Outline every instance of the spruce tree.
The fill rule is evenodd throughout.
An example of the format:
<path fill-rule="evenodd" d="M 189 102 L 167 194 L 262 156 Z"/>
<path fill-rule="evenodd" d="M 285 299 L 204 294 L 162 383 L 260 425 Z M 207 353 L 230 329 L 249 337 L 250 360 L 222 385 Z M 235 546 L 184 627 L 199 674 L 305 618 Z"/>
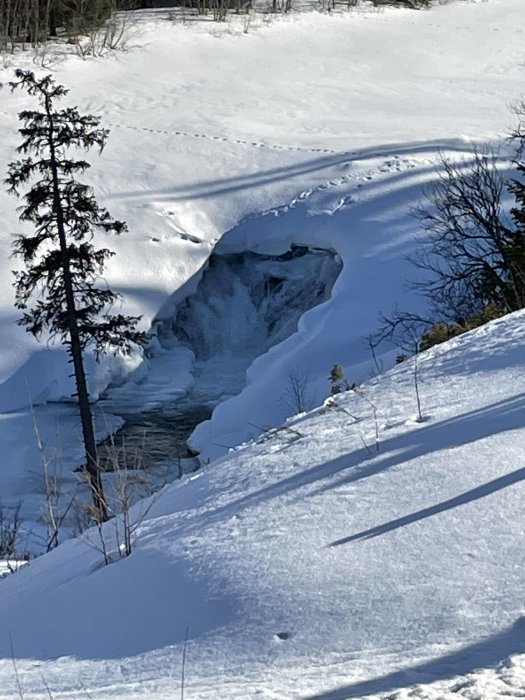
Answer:
<path fill-rule="evenodd" d="M 518 178 L 512 180 L 509 186 L 515 198 L 515 205 L 511 210 L 511 214 L 514 224 L 512 243 L 510 247 L 509 254 L 513 271 L 513 282 L 517 298 L 521 301 L 520 308 L 525 307 L 525 163 L 516 163 L 517 168 Z"/>
<path fill-rule="evenodd" d="M 516 106 L 515 110 L 519 120 L 518 127 L 510 136 L 517 142 L 517 150 L 514 162 L 517 176 L 510 181 L 509 188 L 515 198 L 515 202 L 511 212 L 514 225 L 514 231 L 513 244 L 511 252 L 513 264 L 515 271 L 516 283 L 519 287 L 522 302 L 521 306 L 525 308 L 525 101 Z"/>
<path fill-rule="evenodd" d="M 83 357 L 84 350 L 90 348 L 97 359 L 106 352 L 128 354 L 146 341 L 146 334 L 135 328 L 140 318 L 111 313 L 111 308 L 120 297 L 107 286 L 101 276 L 106 262 L 113 253 L 105 248 L 94 248 L 93 239 L 95 231 L 120 234 L 128 230 L 125 223 L 113 219 L 107 211 L 99 206 L 90 187 L 79 182 L 75 176 L 89 169 L 89 163 L 75 157 L 79 149 L 97 148 L 102 151 L 109 131 L 99 128 L 100 119 L 92 115 L 82 115 L 74 106 L 58 110 L 54 104 L 69 92 L 63 86 L 55 83 L 50 74 L 38 80 L 31 71 L 16 70 L 16 81 L 9 83 L 12 89 L 22 88 L 37 99 L 41 110 L 27 110 L 20 113 L 22 143 L 17 150 L 24 157 L 9 165 L 6 183 L 11 193 L 23 197 L 19 220 L 31 223 L 34 233 L 15 236 L 13 248 L 14 255 L 22 259 L 25 269 L 15 273 L 15 306 L 24 312 L 18 322 L 38 339 L 47 331 L 50 337 L 66 345 L 73 366 L 86 460 L 85 469 L 92 495 L 94 516 L 98 523 L 107 519 L 107 510 L 98 458 Z"/>

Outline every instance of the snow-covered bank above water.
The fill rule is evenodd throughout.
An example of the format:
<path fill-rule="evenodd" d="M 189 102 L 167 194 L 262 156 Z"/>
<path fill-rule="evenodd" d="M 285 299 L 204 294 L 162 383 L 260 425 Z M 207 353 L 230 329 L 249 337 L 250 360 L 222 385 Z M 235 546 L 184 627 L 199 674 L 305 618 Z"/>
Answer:
<path fill-rule="evenodd" d="M 499 140 L 511 120 L 507 105 L 523 93 L 522 0 L 492 0 L 486 3 L 452 3 L 424 12 L 385 10 L 326 16 L 316 12 L 279 19 L 246 34 L 206 20 L 184 24 L 144 19 L 127 50 L 92 61 L 69 55 L 53 64 L 57 79 L 71 88 L 70 101 L 101 115 L 111 132 L 107 148 L 87 174 L 101 201 L 117 217 L 128 221 L 130 233 L 107 242 L 116 252 L 106 275 L 111 286 L 123 294 L 125 312 L 142 314 L 146 329 L 169 299 L 200 271 L 219 242 L 219 251 L 282 254 L 292 244 L 332 249 L 341 255 L 344 267 L 328 303 L 302 317 L 299 332 L 249 369 L 249 386 L 239 399 L 222 406 L 193 439 L 208 459 L 253 435 L 263 426 L 277 424 L 283 415 L 283 395 L 291 368 L 307 370 L 311 393 L 319 397 L 328 391 L 327 373 L 334 362 L 343 363 L 350 381 L 359 381 L 369 375 L 370 359 L 362 337 L 375 328 L 378 309 L 415 305 L 403 286 L 410 273 L 401 256 L 413 246 L 414 223 L 408 215 L 409 207 L 421 197 L 421 185 L 431 179 L 438 149 L 456 156 L 468 152 L 471 141 Z M 12 285 L 11 232 L 20 230 L 13 199 L 0 192 L 0 411 L 19 410 L 0 417 L 0 441 L 4 463 L 0 495 L 4 501 L 30 494 L 38 518 L 41 460 L 34 440 L 32 415 L 20 408 L 32 402 L 69 398 L 72 388 L 64 352 L 36 342 L 16 324 Z M 73 470 L 80 460 L 79 431 L 73 410 L 49 403 L 38 411 L 49 455 L 63 454 L 63 470 Z M 182 356 L 160 355 L 140 370 L 157 402 L 180 397 L 192 380 L 190 351 Z M 0 161 L 6 163 L 15 158 L 17 112 L 30 104 L 21 94 L 0 90 Z M 112 361 L 99 366 L 91 377 L 94 396 L 126 367 Z M 16 63 L 35 69 L 32 54 L 17 55 Z M 15 63 L 0 70 L 1 81 L 10 80 Z"/>
<path fill-rule="evenodd" d="M 181 662 L 187 628 L 185 697 L 189 700 L 338 700 L 364 697 L 427 700 L 491 700 L 525 696 L 523 615 L 524 315 L 516 314 L 435 349 L 421 359 L 420 386 L 425 422 L 417 423 L 411 363 L 362 387 L 378 408 L 379 452 L 370 404 L 353 395 L 338 397 L 339 409 L 317 410 L 166 489 L 136 534 L 132 556 L 101 568 L 101 555 L 81 540 L 70 541 L 0 584 L 0 700 L 45 700 L 51 693 L 56 700 L 173 700 L 180 696 Z M 110 243 L 117 253 L 106 277 L 123 294 L 127 313 L 143 313 L 146 328 L 169 298 L 201 269 L 218 243 L 223 254 L 247 251 L 281 254 L 293 243 L 338 251 L 345 265 L 328 302 L 303 316 L 299 332 L 253 364 L 248 390 L 224 406 L 195 438 L 211 453 L 219 441 L 225 449 L 249 436 L 252 426 L 276 422 L 275 403 L 288 367 L 311 361 L 312 381 L 322 391 L 332 362 L 344 363 L 350 382 L 368 376 L 368 358 L 361 337 L 375 327 L 378 308 L 414 305 L 403 284 L 410 273 L 402 260 L 416 233 L 407 209 L 421 197 L 421 185 L 432 177 L 437 150 L 460 156 L 473 141 L 499 141 L 513 118 L 506 107 L 524 92 L 523 0 L 447 3 L 428 12 L 392 11 L 326 16 L 317 13 L 280 19 L 246 34 L 236 24 L 143 22 L 128 51 L 87 62 L 72 56 L 54 65 L 58 79 L 71 87 L 71 101 L 100 115 L 112 130 L 108 147 L 88 176 L 112 214 L 129 222 L 130 234 Z M 21 406 L 28 383 L 47 399 L 67 394 L 66 369 L 19 328 L 12 307 L 10 233 L 19 229 L 13 200 L 0 193 L 0 395 Z M 36 518 L 41 506 L 36 478 L 40 462 L 29 411 L 0 415 L 1 501 L 21 496 Z M 36 410 L 49 451 L 62 455 L 65 470 L 82 460 L 74 408 L 49 404 Z M 15 112 L 28 105 L 5 89 L 0 92 L 0 161 L 11 161 L 17 141 Z M 163 397 L 171 371 L 173 394 L 190 375 L 189 353 L 175 366 L 165 354 L 149 366 L 148 380 Z M 1 70 L 1 81 L 11 78 L 10 68 Z"/>
<path fill-rule="evenodd" d="M 384 162 L 371 162 L 371 180 L 384 177 L 386 190 L 403 179 L 392 156 L 414 160 L 423 173 L 429 167 L 428 152 L 439 147 L 468 147 L 464 140 L 498 138 L 510 122 L 506 106 L 522 93 L 521 0 L 494 0 L 488 3 L 453 3 L 424 12 L 393 10 L 326 15 L 315 12 L 280 19 L 246 34 L 206 21 L 185 25 L 159 20 L 142 20 L 128 51 L 92 61 L 72 56 L 54 65 L 57 78 L 71 88 L 70 100 L 102 116 L 104 125 L 112 129 L 108 147 L 88 175 L 98 195 L 116 217 L 127 220 L 131 233 L 110 243 L 117 253 L 108 269 L 107 280 L 124 295 L 126 312 L 143 314 L 146 328 L 169 296 L 199 270 L 222 235 L 250 215 L 290 203 L 298 195 L 352 173 L 355 160 L 367 161 L 382 153 Z M 0 383 L 0 411 L 19 407 L 27 398 L 56 400 L 70 394 L 65 361 L 61 373 L 54 354 L 48 355 L 15 323 L 10 271 L 10 232 L 19 230 L 14 202 L 2 192 L 0 202 L 3 226 L 0 238 Z M 0 92 L 0 161 L 12 160 L 18 140 L 16 112 L 29 105 L 26 97 Z M 350 237 L 362 226 L 360 220 L 349 217 L 343 235 Z M 92 384 L 96 394 L 109 377 L 105 366 Z M 395 290 L 385 289 L 381 304 L 391 300 Z M 34 68 L 31 56 L 13 58 Z M 1 70 L 1 80 L 11 79 L 10 67 Z M 400 192 L 396 207 L 410 199 Z M 350 346 L 361 329 L 347 337 Z M 48 387 L 41 380 L 52 373 Z"/>
<path fill-rule="evenodd" d="M 132 556 L 101 569 L 101 555 L 81 540 L 71 541 L 0 583 L 0 654 L 0 700 L 12 700 L 17 690 L 10 649 L 14 649 L 19 684 L 26 700 L 44 700 L 45 682 L 55 698 L 126 699 L 172 700 L 178 696 L 185 634 L 189 627 L 186 661 L 186 695 L 193 700 L 309 699 L 336 700 L 367 697 L 424 700 L 459 698 L 490 700 L 525 694 L 523 605 L 525 448 L 523 359 L 525 311 L 496 321 L 420 356 L 420 387 L 425 421 L 417 424 L 411 361 L 361 387 L 368 401 L 350 392 L 336 398 L 337 406 L 318 409 L 289 423 L 288 430 L 273 433 L 167 488 L 137 532 Z M 375 450 L 375 429 L 371 400 L 379 418 L 379 450 Z"/>

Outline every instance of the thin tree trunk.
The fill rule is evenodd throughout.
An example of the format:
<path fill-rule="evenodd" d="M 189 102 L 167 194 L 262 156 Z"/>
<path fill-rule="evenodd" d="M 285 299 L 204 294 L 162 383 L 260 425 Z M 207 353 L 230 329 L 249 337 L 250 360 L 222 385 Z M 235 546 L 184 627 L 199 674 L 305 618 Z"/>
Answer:
<path fill-rule="evenodd" d="M 108 520 L 107 510 L 97 453 L 95 436 L 87 386 L 86 378 L 79 332 L 77 321 L 74 295 L 67 247 L 67 243 L 60 195 L 53 130 L 53 125 L 50 98 L 46 95 L 45 106 L 50 125 L 49 134 L 50 159 L 52 172 L 54 203 L 53 207 L 55 212 L 62 260 L 62 265 L 68 324 L 68 329 L 70 337 L 69 350 L 73 364 L 86 460 L 86 470 L 92 495 L 95 517 L 98 523 Z"/>

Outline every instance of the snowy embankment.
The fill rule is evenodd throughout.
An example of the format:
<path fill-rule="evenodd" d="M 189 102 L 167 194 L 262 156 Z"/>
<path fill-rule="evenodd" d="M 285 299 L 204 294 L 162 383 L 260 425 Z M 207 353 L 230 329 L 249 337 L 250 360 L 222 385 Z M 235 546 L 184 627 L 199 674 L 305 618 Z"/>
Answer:
<path fill-rule="evenodd" d="M 240 22 L 221 26 L 208 21 L 185 24 L 149 19 L 136 23 L 128 51 L 92 61 L 72 56 L 53 65 L 58 80 L 71 87 L 71 101 L 99 115 L 112 131 L 107 149 L 88 174 L 102 202 L 129 224 L 130 234 L 109 243 L 117 252 L 106 273 L 110 284 L 124 295 L 126 312 L 143 314 L 145 328 L 160 313 L 162 319 L 195 285 L 199 272 L 220 238 L 228 248 L 281 252 L 291 242 L 332 247 L 343 257 L 344 270 L 326 309 L 303 320 L 291 355 L 288 346 L 271 358 L 272 376 L 267 376 L 268 362 L 249 373 L 253 390 L 261 399 L 266 382 L 283 384 L 290 367 L 303 366 L 306 352 L 312 360 L 305 369 L 314 380 L 322 378 L 333 359 L 351 366 L 368 358 L 359 338 L 373 328 L 378 310 L 403 297 L 404 266 L 400 256 L 413 244 L 407 208 L 420 196 L 420 185 L 431 177 L 436 151 L 468 152 L 471 141 L 499 140 L 509 122 L 507 105 L 521 95 L 523 45 L 521 0 L 494 0 L 488 4 L 452 3 L 419 13 L 408 10 L 294 15 L 255 27 L 246 35 Z M 72 390 L 63 352 L 36 343 L 15 324 L 10 273 L 10 232 L 19 230 L 14 201 L 2 193 L 0 201 L 4 233 L 0 236 L 0 336 L 0 411 L 16 410 L 34 402 L 67 398 Z M 17 141 L 15 112 L 28 104 L 26 97 L 3 90 L 0 96 L 0 161 L 11 161 Z M 217 429 L 233 431 L 229 445 L 251 434 L 238 428 L 237 411 L 256 424 L 278 421 L 283 415 L 276 404 L 265 415 L 251 414 L 252 396 L 217 418 Z M 111 361 L 91 371 L 94 396 L 122 370 Z M 333 351 L 323 364 L 315 358 L 327 355 L 321 335 L 329 339 Z M 274 213 L 280 220 L 269 223 L 269 217 L 253 220 L 258 211 Z M 189 378 L 185 371 L 171 394 L 183 391 Z M 10 67 L 1 72 L 2 81 L 11 79 Z M 143 366 L 138 376 L 144 376 L 155 367 Z M 16 56 L 14 67 L 26 59 Z"/>
<path fill-rule="evenodd" d="M 387 697 L 491 699 L 525 694 L 523 652 L 523 314 L 517 314 L 429 352 L 422 360 L 420 376 L 425 423 L 417 424 L 410 363 L 362 387 L 378 410 L 379 452 L 369 402 L 352 394 L 338 398 L 339 408 L 320 409 L 237 451 L 164 492 L 137 533 L 133 555 L 104 568 L 99 553 L 82 541 L 71 541 L 0 583 L 0 699 L 17 697 L 17 676 L 25 700 L 56 699 L 173 700 L 180 695 L 181 657 L 187 628 L 186 699 L 197 700 Z M 494 0 L 484 3 L 448 3 L 429 12 L 395 11 L 293 16 L 244 32 L 240 24 L 141 22 L 128 51 L 92 61 L 70 56 L 53 65 L 58 80 L 71 87 L 71 101 L 100 115 L 112 131 L 107 149 L 88 174 L 99 197 L 115 216 L 129 221 L 130 234 L 110 243 L 116 251 L 106 278 L 124 296 L 126 312 L 143 314 L 146 328 L 155 318 L 167 325 L 186 294 L 193 294 L 211 252 L 280 255 L 292 244 L 335 251 L 344 265 L 327 302 L 302 316 L 298 332 L 254 362 L 243 394 L 216 409 L 212 422 L 202 426 L 193 438 L 207 460 L 283 419 L 289 369 L 304 371 L 317 398 L 327 393 L 327 375 L 334 361 L 344 364 L 350 382 L 369 377 L 370 358 L 362 337 L 375 328 L 378 311 L 417 303 L 403 285 L 411 272 L 403 257 L 418 241 L 408 208 L 421 199 L 422 185 L 435 177 L 435 154 L 465 155 L 473 142 L 500 142 L 512 119 L 506 106 L 523 94 L 523 0 Z M 35 517 L 40 507 L 39 463 L 28 402 L 61 399 L 71 391 L 63 352 L 35 342 L 16 325 L 11 286 L 10 231 L 19 230 L 14 200 L 0 194 L 0 393 L 1 499 L 19 500 Z M 192 359 L 158 343 L 156 352 L 121 392 L 137 402 L 178 397 L 191 381 Z M 49 452 L 67 474 L 82 458 L 74 409 L 51 403 L 36 408 L 36 420 Z M 15 113 L 28 102 L 4 89 L 0 94 L 0 161 L 11 161 L 17 142 Z M 91 373 L 94 394 L 127 368 L 108 362 Z"/>
<path fill-rule="evenodd" d="M 70 541 L 0 583 L 0 653 L 0 699 L 16 696 L 11 644 L 24 699 L 46 698 L 44 679 L 55 698 L 172 700 L 178 698 L 184 638 L 189 629 L 186 653 L 186 697 L 196 700 L 304 699 L 335 700 L 360 697 L 436 699 L 460 697 L 488 700 L 525 694 L 523 598 L 525 470 L 524 313 L 516 313 L 421 355 L 419 372 L 424 422 L 417 423 L 412 361 L 359 387 L 363 395 L 341 394 L 329 405 L 290 420 L 284 429 L 266 435 L 165 490 L 137 532 L 131 557 L 101 567 L 101 555 L 82 540 Z M 378 445 L 372 408 L 377 410 Z"/>

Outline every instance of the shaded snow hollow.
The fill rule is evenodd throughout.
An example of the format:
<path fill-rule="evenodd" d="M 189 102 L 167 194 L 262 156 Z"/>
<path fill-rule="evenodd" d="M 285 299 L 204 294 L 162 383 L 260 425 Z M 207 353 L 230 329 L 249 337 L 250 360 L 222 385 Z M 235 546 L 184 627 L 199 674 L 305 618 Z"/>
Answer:
<path fill-rule="evenodd" d="M 213 406 L 243 389 L 246 384 L 246 371 L 254 360 L 296 332 L 301 315 L 328 299 L 342 266 L 339 257 L 331 251 L 293 245 L 281 254 L 264 254 L 248 251 L 212 254 L 203 269 L 174 295 L 179 302 L 168 300 L 153 323 L 154 343 L 150 352 L 146 377 L 142 369 L 121 386 L 107 389 L 104 400 L 114 409 L 163 407 L 169 411 L 170 401 L 174 407 L 198 405 Z"/>
<path fill-rule="evenodd" d="M 294 245 L 281 255 L 263 255 L 247 251 L 227 254 L 213 253 L 202 271 L 175 295 L 184 300 L 175 305 L 169 301 L 154 323 L 155 343 L 151 349 L 146 380 L 142 369 L 121 386 L 108 388 L 97 408 L 107 413 L 124 417 L 125 422 L 110 443 L 132 455 L 138 450 L 146 466 L 154 466 L 188 454 L 186 442 L 196 425 L 207 419 L 216 405 L 240 392 L 246 385 L 246 371 L 255 359 L 293 334 L 303 313 L 327 300 L 341 268 L 340 259 L 333 252 Z M 289 386 L 284 385 L 281 394 L 275 397 L 275 410 L 284 416 L 299 411 Z M 307 394 L 308 376 L 298 376 Z M 315 405 L 313 396 L 308 395 L 309 407 Z M 188 463 L 184 468 L 194 470 L 195 463 Z"/>

